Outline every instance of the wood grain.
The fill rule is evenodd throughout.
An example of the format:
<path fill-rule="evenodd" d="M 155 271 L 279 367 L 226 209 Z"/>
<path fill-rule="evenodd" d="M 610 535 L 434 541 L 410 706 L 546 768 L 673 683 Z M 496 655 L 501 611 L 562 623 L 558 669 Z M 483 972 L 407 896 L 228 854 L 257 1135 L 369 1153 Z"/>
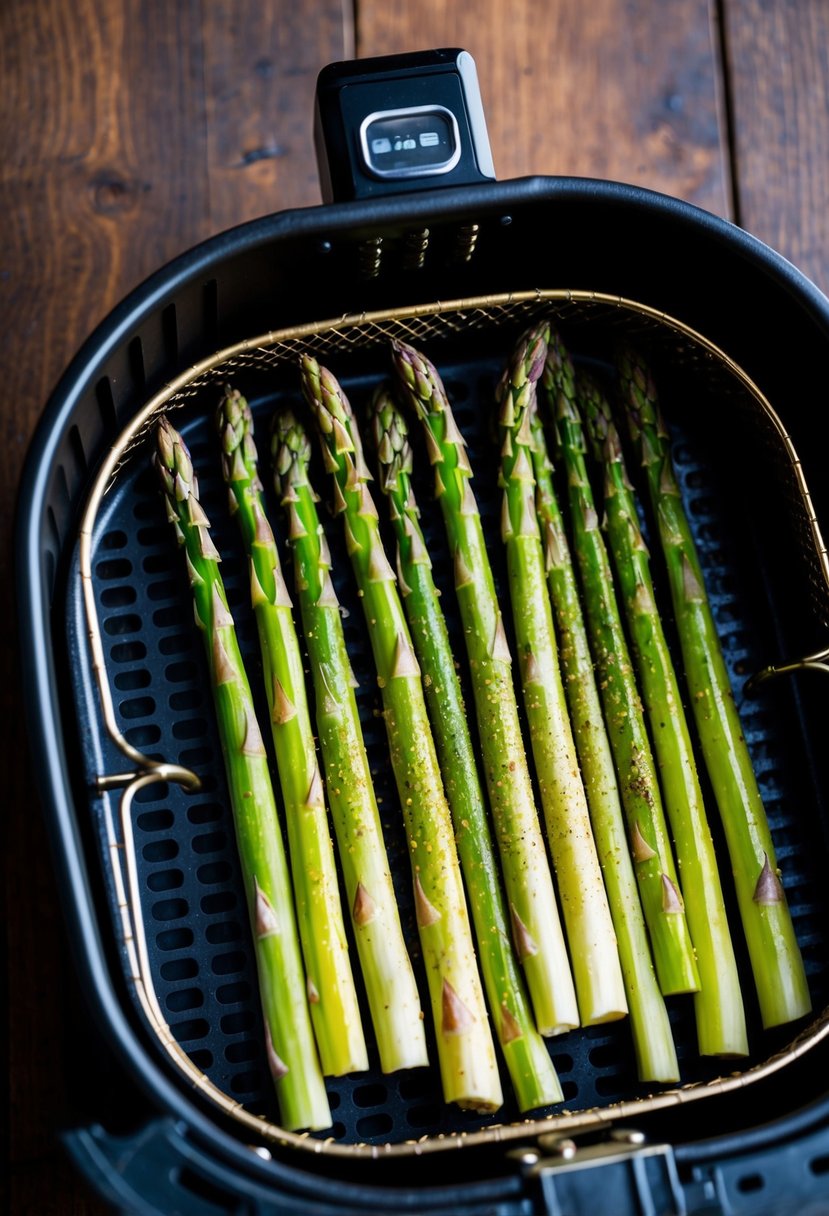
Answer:
<path fill-rule="evenodd" d="M 311 205 L 320 201 L 313 137 L 313 107 L 317 73 L 326 63 L 353 56 L 353 26 L 349 9 L 345 13 L 342 0 L 323 0 L 312 4 L 284 3 L 255 5 L 245 0 L 206 6 L 204 12 L 205 80 L 210 220 L 214 231 L 277 210 Z"/>
<path fill-rule="evenodd" d="M 829 79 L 829 6 L 822 0 L 724 0 L 724 23 L 734 129 L 734 156 L 738 168 L 738 217 L 741 225 L 788 257 L 825 292 L 829 292 Z"/>
<path fill-rule="evenodd" d="M 300 6 L 285 0 L 207 4 L 202 0 L 73 0 L 6 0 L 0 7 L 0 215 L 0 365 L 3 369 L 3 403 L 0 426 L 0 617 L 5 625 L 0 653 L 0 707 L 6 777 L 3 824 L 5 950 L 2 957 L 11 998 L 2 1029 L 9 1062 L 8 1109 L 4 1111 L 0 1193 L 8 1186 L 8 1206 L 15 1214 L 84 1216 L 104 1210 L 61 1156 L 55 1132 L 72 1115 L 65 1066 L 73 1051 L 61 988 L 69 975 L 44 826 L 38 814 L 19 706 L 11 574 L 11 522 L 25 448 L 50 391 L 67 362 L 98 321 L 133 287 L 168 260 L 213 233 L 266 211 L 319 202 L 310 120 L 314 81 L 319 67 L 350 52 L 353 28 L 337 0 Z M 258 155 L 278 147 L 278 156 Z"/>
<path fill-rule="evenodd" d="M 18 125 L 5 124 L 0 181 L 9 222 L 10 275 L 2 282 L 3 306 L 13 323 L 0 334 L 4 359 L 38 330 L 43 345 L 40 358 L 28 368 L 17 407 L 31 412 L 33 399 L 43 402 L 56 376 L 83 338 L 119 297 L 162 262 L 207 233 L 205 130 L 202 101 L 184 82 L 202 76 L 197 3 L 114 5 L 102 0 L 81 0 L 70 8 L 59 0 L 30 4 L 13 2 L 2 9 L 4 103 L 18 114 Z M 135 96 L 139 83 L 157 107 L 145 113 Z M 60 57 L 49 53 L 52 43 L 61 47 Z"/>
<path fill-rule="evenodd" d="M 625 181 L 674 194 L 727 217 L 731 210 L 729 169 L 721 100 L 719 48 L 710 0 L 665 0 L 657 6 L 625 0 L 528 0 L 508 6 L 499 0 L 482 0 L 475 4 L 448 4 L 443 0 L 359 0 L 357 45 L 360 56 L 387 54 L 433 46 L 460 46 L 476 59 L 497 176 L 503 179 L 535 173 L 586 176 Z"/>
<path fill-rule="evenodd" d="M 438 0 L 268 0 L 73 0 L 5 0 L 0 6 L 0 356 L 4 395 L 0 426 L 0 617 L 5 624 L 0 652 L 0 707 L 6 784 L 2 832 L 6 947 L 4 965 L 12 996 L 4 1025 L 10 1082 L 3 1141 L 9 1167 L 0 1171 L 14 1216 L 97 1216 L 105 1211 L 56 1150 L 55 1130 L 73 1113 L 65 1075 L 72 1046 L 62 987 L 69 970 L 47 853 L 46 834 L 35 803 L 19 704 L 9 530 L 24 453 L 51 386 L 91 328 L 138 282 L 173 256 L 216 231 L 270 211 L 316 203 L 319 198 L 311 133 L 311 103 L 317 70 L 332 59 L 444 45 L 466 46 L 477 62 L 498 175 L 572 174 L 625 180 L 673 194 L 744 223 L 829 288 L 829 221 L 825 204 L 829 161 L 829 10 L 822 0 L 536 0 L 487 0 L 465 5 Z M 722 9 L 729 75 L 725 87 L 715 10 Z M 723 102 L 729 97 L 735 138 L 731 147 Z"/>

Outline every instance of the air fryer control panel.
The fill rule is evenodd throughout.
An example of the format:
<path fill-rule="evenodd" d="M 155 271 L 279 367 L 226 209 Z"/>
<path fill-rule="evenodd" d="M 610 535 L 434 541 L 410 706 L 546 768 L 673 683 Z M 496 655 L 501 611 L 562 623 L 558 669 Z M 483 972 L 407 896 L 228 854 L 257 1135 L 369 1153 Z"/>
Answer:
<path fill-rule="evenodd" d="M 315 113 L 315 141 L 323 198 L 326 203 L 491 180 L 495 177 L 474 61 L 465 50 L 448 49 L 330 64 L 318 77 Z"/>

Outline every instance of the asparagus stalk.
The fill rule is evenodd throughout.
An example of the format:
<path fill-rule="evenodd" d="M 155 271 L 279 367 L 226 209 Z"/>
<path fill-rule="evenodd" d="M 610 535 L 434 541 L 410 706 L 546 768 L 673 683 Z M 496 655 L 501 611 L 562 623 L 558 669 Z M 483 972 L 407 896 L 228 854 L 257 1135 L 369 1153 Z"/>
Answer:
<path fill-rule="evenodd" d="M 557 333 L 552 332 L 542 382 L 543 400 L 554 417 L 567 479 L 573 541 L 579 565 L 584 601 L 607 727 L 613 752 L 640 894 L 661 990 L 665 995 L 698 990 L 699 979 L 673 860 L 654 763 L 612 581 L 611 573 L 585 466 L 585 442 L 576 403 L 574 369 Z"/>
<path fill-rule="evenodd" d="M 637 353 L 627 348 L 620 354 L 619 367 L 629 428 L 642 461 L 666 565 L 688 689 L 704 759 L 724 827 L 738 901 L 764 1025 L 768 1028 L 800 1018 L 811 1008 L 808 986 L 776 859 L 771 834 L 740 721 L 706 591 L 701 566 L 673 467 L 668 434 L 659 414 L 656 389 L 651 372 Z"/>
<path fill-rule="evenodd" d="M 686 900 L 686 915 L 695 950 L 701 988 L 694 996 L 699 1052 L 704 1055 L 741 1056 L 748 1052 L 743 1002 L 716 860 L 681 695 L 656 602 L 647 549 L 640 528 L 635 495 L 628 477 L 619 437 L 606 399 L 595 382 L 585 375 L 577 378 L 577 390 L 593 455 L 604 471 L 604 499 L 607 537 L 628 622 L 635 662 L 660 775 L 664 803 L 673 835 L 677 861 Z"/>
<path fill-rule="evenodd" d="M 549 324 L 543 323 L 521 337 L 499 388 L 502 480 L 503 487 L 502 538 L 506 547 L 509 583 L 524 702 L 539 789 L 564 918 L 582 1024 L 588 1025 L 622 1018 L 628 1010 L 616 940 L 594 839 L 562 683 L 550 601 L 546 591 L 543 548 L 535 505 L 531 421 L 536 405 L 536 384 L 546 357 Z"/>
<path fill-rule="evenodd" d="M 307 703 L 302 658 L 293 620 L 291 600 L 285 585 L 274 536 L 266 515 L 257 468 L 258 460 L 250 408 L 237 389 L 225 387 L 215 417 L 222 447 L 222 465 L 232 512 L 239 525 L 249 563 L 251 600 L 256 620 L 273 743 L 285 811 L 295 901 L 312 1017 L 323 1071 L 327 1075 L 341 1075 L 367 1069 L 368 1059 L 347 945 L 322 782 Z"/>
<path fill-rule="evenodd" d="M 381 823 L 363 739 L 338 601 L 331 581 L 329 552 L 307 471 L 312 449 L 307 434 L 289 410 L 276 415 L 271 447 L 276 491 L 289 519 L 289 544 L 293 551 L 296 591 L 315 692 L 315 716 L 326 781 L 328 799 L 336 832 L 348 904 L 382 1068 L 387 1073 L 428 1064 L 423 1017 L 413 970 L 406 948 L 383 839 Z"/>
<path fill-rule="evenodd" d="M 307 354 L 301 361 L 303 391 L 315 417 L 326 464 L 333 476 L 335 512 L 343 515 L 347 544 L 361 595 L 377 671 L 392 762 L 409 838 L 418 926 L 429 987 L 445 1099 L 469 1108 L 490 1112 L 502 1104 L 501 1084 L 476 961 L 449 811 L 428 718 L 419 670 L 393 574 L 380 541 L 378 516 L 368 486 L 368 473 L 350 406 L 335 378 Z"/>
<path fill-rule="evenodd" d="M 411 346 L 394 343 L 393 359 L 398 381 L 422 423 L 449 544 L 454 557 L 455 586 L 466 644 L 487 788 L 508 900 L 514 945 L 525 974 L 539 1031 L 546 1036 L 561 1033 L 579 1024 L 578 1008 L 525 751 L 511 671 L 511 660 L 477 506 L 470 482 L 472 471 L 445 389 L 434 366 Z"/>
<path fill-rule="evenodd" d="M 548 588 L 559 631 L 559 648 L 564 684 L 599 855 L 611 908 L 625 984 L 638 1074 L 642 1081 L 675 1082 L 680 1074 L 666 1006 L 656 979 L 641 904 L 629 850 L 612 753 L 605 725 L 572 561 L 552 477 L 552 468 L 540 416 L 536 408 L 531 416 L 533 469 L 536 481 L 536 507 L 544 538 Z"/>
<path fill-rule="evenodd" d="M 386 387 L 379 388 L 371 403 L 370 431 L 380 471 L 380 485 L 388 499 L 397 548 L 398 583 L 423 678 L 427 704 L 441 766 L 476 935 L 481 966 L 490 1012 L 521 1111 L 560 1102 L 563 1096 L 550 1056 L 535 1026 L 522 977 L 511 943 L 484 799 L 457 671 L 411 484 L 412 452 L 404 419 Z"/>
<path fill-rule="evenodd" d="M 218 566 L 219 556 L 210 536 L 208 519 L 199 502 L 197 480 L 185 442 L 165 417 L 158 425 L 155 464 L 160 476 L 170 521 L 174 524 L 179 544 L 184 547 L 197 624 L 204 638 L 253 936 L 264 1017 L 268 1064 L 276 1086 L 282 1123 L 289 1130 L 328 1128 L 332 1122 L 313 1035 L 288 872 L 267 759 Z"/>

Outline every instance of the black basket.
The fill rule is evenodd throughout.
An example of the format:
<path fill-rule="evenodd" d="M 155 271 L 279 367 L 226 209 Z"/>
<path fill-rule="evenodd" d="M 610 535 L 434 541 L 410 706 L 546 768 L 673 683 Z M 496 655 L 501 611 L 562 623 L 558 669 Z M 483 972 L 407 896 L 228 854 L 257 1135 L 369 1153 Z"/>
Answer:
<path fill-rule="evenodd" d="M 545 1202 L 549 1211 L 693 1211 L 790 1210 L 828 1192 L 823 1023 L 765 1034 L 749 1000 L 751 1055 L 739 1084 L 696 1056 L 689 1002 L 670 1005 L 685 1086 L 659 1104 L 637 1083 L 625 1023 L 575 1032 L 551 1045 L 579 1145 L 573 1154 L 558 1117 L 546 1136 L 507 1105 L 495 1121 L 447 1110 L 433 1074 L 386 1078 L 376 1071 L 330 1085 L 336 1128 L 304 1147 L 251 1133 L 181 1072 L 141 1007 L 111 854 L 123 845 L 115 791 L 95 792 L 94 777 L 125 765 L 107 732 L 88 643 L 79 575 L 79 538 L 91 545 L 95 601 L 118 729 L 137 750 L 194 769 L 203 781 L 200 794 L 152 783 L 136 794 L 130 816 L 154 990 L 176 1042 L 196 1071 L 255 1115 L 275 1120 L 255 1010 L 255 980 L 229 816 L 201 656 L 189 625 L 186 586 L 149 470 L 141 428 L 119 462 L 88 539 L 82 529 L 89 490 L 123 433 L 153 398 L 171 398 L 194 454 L 250 664 L 255 640 L 244 606 L 244 580 L 206 427 L 215 399 L 209 373 L 177 395 L 164 387 L 216 352 L 277 332 L 284 361 L 241 357 L 237 375 L 263 431 L 273 403 L 297 392 L 292 347 L 312 336 L 357 403 L 382 363 L 388 324 L 443 318 L 423 335 L 446 380 L 468 438 L 482 510 L 490 520 L 497 506 L 487 429 L 492 388 L 514 336 L 530 317 L 552 308 L 579 356 L 601 366 L 621 321 L 694 356 L 693 332 L 724 351 L 773 405 L 783 428 L 747 393 L 724 420 L 718 410 L 732 385 L 719 369 L 706 407 L 710 369 L 688 357 L 668 379 L 679 464 L 735 687 L 766 663 L 801 657 L 825 646 L 829 591 L 813 508 L 825 517 L 827 419 L 802 387 L 818 383 L 829 347 L 829 303 L 790 266 L 744 233 L 683 203 L 627 187 L 563 179 L 531 179 L 282 214 L 231 231 L 178 260 L 134 293 L 90 339 L 58 387 L 31 448 L 18 517 L 18 580 L 30 730 L 79 979 L 125 1084 L 143 1095 L 140 1118 L 125 1117 L 123 1094 L 100 1114 L 101 1125 L 69 1133 L 70 1151 L 119 1207 L 137 1211 L 351 1212 L 408 1210 L 524 1213 Z M 741 705 L 818 1011 L 826 1005 L 829 976 L 825 882 L 829 774 L 820 729 L 825 717 L 817 676 L 775 682 Z M 403 856 L 372 691 L 366 680 L 360 703 L 395 859 Z M 366 647 L 346 562 L 334 561 L 354 655 Z M 478 300 L 475 324 L 454 326 L 452 301 Z M 425 1148 L 395 1156 L 384 1147 L 423 1138 Z M 723 426 L 715 448 L 707 424 L 715 411 Z M 351 1142 L 375 1150 L 357 1155 L 330 1149 Z M 802 464 L 792 464 L 784 432 L 791 437 Z M 801 467 L 813 498 L 804 497 L 796 473 Z"/>

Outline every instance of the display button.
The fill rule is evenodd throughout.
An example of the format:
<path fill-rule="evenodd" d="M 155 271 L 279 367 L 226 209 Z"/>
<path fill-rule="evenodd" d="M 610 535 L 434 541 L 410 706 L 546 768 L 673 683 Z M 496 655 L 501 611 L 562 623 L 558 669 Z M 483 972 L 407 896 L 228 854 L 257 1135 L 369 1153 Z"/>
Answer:
<path fill-rule="evenodd" d="M 375 176 L 385 178 L 403 178 L 449 172 L 457 163 L 461 154 L 457 120 L 451 111 L 441 106 L 424 106 L 392 111 L 374 112 L 363 121 L 360 131 L 361 148 L 367 169 Z"/>

